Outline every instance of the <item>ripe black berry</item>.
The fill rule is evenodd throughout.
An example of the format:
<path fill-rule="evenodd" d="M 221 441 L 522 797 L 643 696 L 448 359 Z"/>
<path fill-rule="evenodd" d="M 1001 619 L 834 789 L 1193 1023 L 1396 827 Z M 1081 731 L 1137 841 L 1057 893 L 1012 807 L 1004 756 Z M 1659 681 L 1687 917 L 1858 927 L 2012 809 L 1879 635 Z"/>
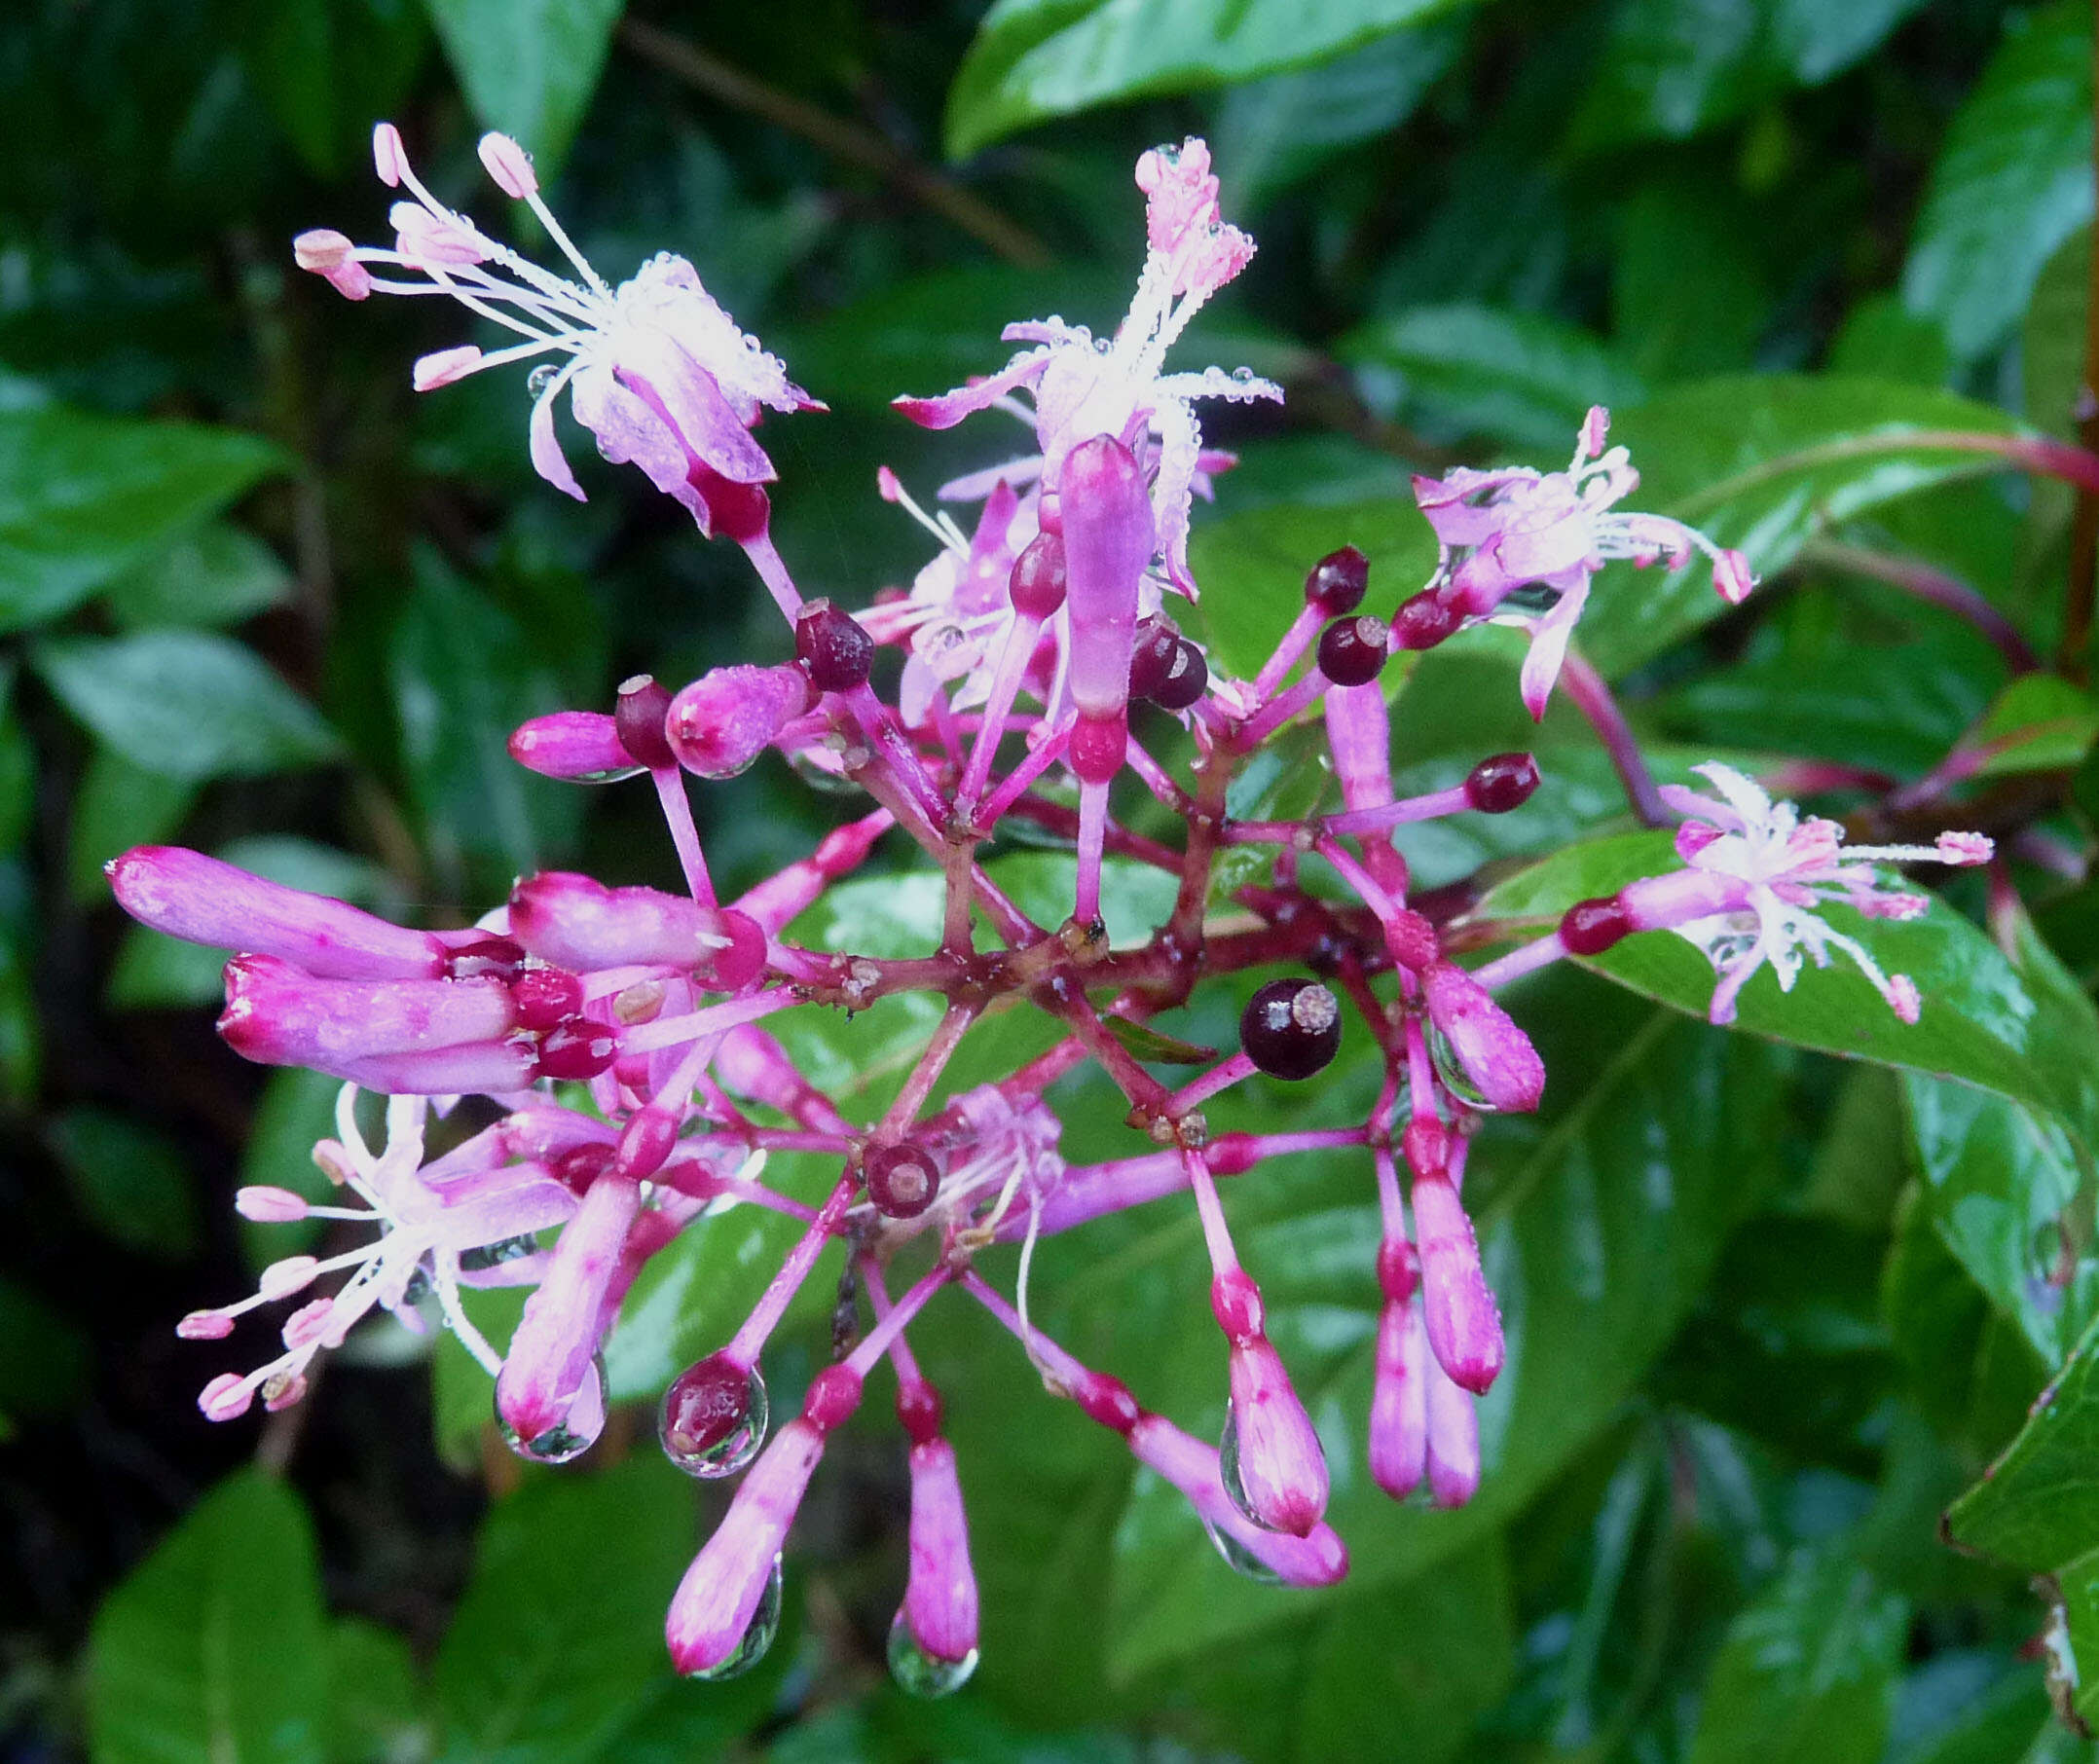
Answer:
<path fill-rule="evenodd" d="M 1061 607 L 1066 597 L 1066 562 L 1063 541 L 1057 533 L 1042 533 L 1022 551 L 1010 575 L 1009 590 L 1013 606 L 1022 617 L 1047 621 Z"/>
<path fill-rule="evenodd" d="M 453 948 L 447 960 L 447 975 L 456 979 L 493 977 L 508 982 L 514 979 L 521 970 L 527 954 L 524 948 L 509 937 L 486 935 Z"/>
<path fill-rule="evenodd" d="M 1139 621 L 1136 627 L 1129 675 L 1129 692 L 1132 699 L 1151 700 L 1166 685 L 1174 670 L 1180 634 L 1169 619 L 1156 614 Z"/>
<path fill-rule="evenodd" d="M 1377 677 L 1388 656 L 1386 628 L 1381 620 L 1367 615 L 1339 619 L 1326 627 L 1317 645 L 1317 661 L 1321 672 L 1336 685 L 1352 686 L 1366 684 Z"/>
<path fill-rule="evenodd" d="M 618 1055 L 618 1038 L 608 1026 L 576 1015 L 564 1020 L 542 1036 L 534 1077 L 577 1081 L 593 1079 L 608 1068 Z"/>
<path fill-rule="evenodd" d="M 1164 709 L 1177 712 L 1188 709 L 1199 699 L 1207 688 L 1209 678 L 1207 663 L 1200 650 L 1184 637 L 1176 640 L 1174 653 L 1166 680 L 1152 693 L 1153 701 Z"/>
<path fill-rule="evenodd" d="M 1329 617 L 1341 617 L 1352 612 L 1360 606 L 1366 595 L 1369 581 L 1369 562 L 1362 552 L 1353 546 L 1344 546 L 1321 559 L 1307 574 L 1305 587 L 1306 604 Z"/>
<path fill-rule="evenodd" d="M 1395 647 L 1410 650 L 1424 650 L 1435 646 L 1454 634 L 1462 622 L 1462 613 L 1443 602 L 1433 590 L 1424 590 L 1411 598 L 1401 606 L 1392 622 L 1392 640 Z"/>
<path fill-rule="evenodd" d="M 1469 806 L 1483 813 L 1497 814 L 1512 811 L 1528 800 L 1539 785 L 1539 774 L 1532 755 L 1521 753 L 1503 753 L 1484 759 L 1468 774 L 1464 788 Z"/>
<path fill-rule="evenodd" d="M 624 681 L 618 688 L 614 717 L 616 733 L 622 747 L 636 762 L 656 771 L 677 766 L 677 761 L 664 729 L 671 705 L 671 694 L 648 675 L 637 675 Z"/>
<path fill-rule="evenodd" d="M 795 653 L 818 692 L 848 692 L 865 683 L 870 676 L 874 647 L 873 640 L 856 619 L 826 598 L 805 603 L 795 622 Z"/>
<path fill-rule="evenodd" d="M 1568 908 L 1561 921 L 1560 936 L 1567 950 L 1574 955 L 1595 955 L 1605 951 L 1635 929 L 1620 897 L 1613 896 L 1585 900 Z"/>
<path fill-rule="evenodd" d="M 892 1218 L 912 1218 L 925 1211 L 937 1195 L 941 1178 L 939 1164 L 928 1151 L 909 1142 L 870 1147 L 862 1160 L 868 1195 L 877 1212 Z"/>
<path fill-rule="evenodd" d="M 1338 1050 L 1341 1038 L 1340 1012 L 1335 995 L 1325 986 L 1310 979 L 1285 978 L 1267 983 L 1254 994 L 1241 1017 L 1241 1047 L 1257 1068 L 1270 1076 L 1294 1081 L 1309 1078 L 1330 1063 Z"/>

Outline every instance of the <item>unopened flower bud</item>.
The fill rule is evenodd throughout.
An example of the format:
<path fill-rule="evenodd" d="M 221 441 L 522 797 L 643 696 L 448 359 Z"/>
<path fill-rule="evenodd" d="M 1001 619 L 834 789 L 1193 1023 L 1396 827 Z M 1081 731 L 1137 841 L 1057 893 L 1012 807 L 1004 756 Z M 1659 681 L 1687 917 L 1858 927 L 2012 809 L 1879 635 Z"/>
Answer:
<path fill-rule="evenodd" d="M 1471 1083 L 1493 1109 L 1521 1113 L 1536 1108 L 1546 1081 L 1543 1065 L 1528 1037 L 1472 977 L 1455 964 L 1437 960 L 1422 972 L 1428 1012 Z"/>
<path fill-rule="evenodd" d="M 935 1660 L 952 1663 L 968 1659 L 976 1650 L 978 1635 L 978 1592 L 970 1557 L 967 1520 L 952 1447 L 942 1439 L 913 1445 L 909 1454 L 911 1493 L 908 1532 L 910 1569 L 902 1614 L 919 1647 Z"/>
<path fill-rule="evenodd" d="M 610 888 L 575 872 L 544 871 L 518 882 L 508 902 L 512 934 L 534 957 L 579 974 L 635 964 L 691 968 L 710 962 L 730 940 L 723 914 L 685 898 L 640 886 Z"/>
<path fill-rule="evenodd" d="M 648 675 L 635 675 L 621 683 L 617 690 L 613 720 L 619 745 L 635 762 L 653 771 L 669 770 L 678 763 L 665 730 L 672 704 L 671 693 Z"/>
<path fill-rule="evenodd" d="M 1098 435 L 1081 443 L 1067 455 L 1058 483 L 1070 620 L 1069 684 L 1083 719 L 1106 720 L 1119 717 L 1127 701 L 1140 579 L 1155 550 L 1153 516 L 1143 472 L 1127 449 L 1111 436 Z"/>
<path fill-rule="evenodd" d="M 1328 1500 L 1329 1481 L 1323 1449 L 1275 1349 L 1265 1339 L 1234 1345 L 1230 1358 L 1231 1417 L 1228 1423 L 1234 1438 L 1238 1483 L 1255 1519 L 1271 1528 L 1302 1538 L 1319 1522 Z"/>
<path fill-rule="evenodd" d="M 1475 1393 L 1484 1393 L 1499 1374 L 1506 1350 L 1496 1304 L 1484 1276 L 1475 1232 L 1452 1183 L 1439 1172 L 1432 1176 L 1418 1174 L 1411 1189 L 1422 1275 L 1423 1305 L 1429 1342 L 1441 1367 L 1455 1383 Z"/>
<path fill-rule="evenodd" d="M 798 1417 L 783 1427 L 739 1487 L 723 1521 L 690 1564 L 672 1600 L 666 1623 L 666 1640 L 675 1669 L 687 1674 L 711 1672 L 734 1656 L 757 1612 L 797 1508 L 824 1451 L 823 1434 Z"/>
<path fill-rule="evenodd" d="M 1393 1499 L 1405 1499 L 1419 1486 L 1425 1473 L 1427 1453 L 1427 1363 L 1426 1339 L 1418 1308 L 1410 1302 L 1388 1299 L 1381 1311 L 1376 1353 L 1369 1423 L 1369 1462 L 1373 1479 Z"/>
<path fill-rule="evenodd" d="M 875 644 L 867 631 L 850 614 L 826 598 L 805 602 L 794 623 L 795 654 L 817 692 L 850 692 L 866 683 L 871 673 Z"/>
<path fill-rule="evenodd" d="M 522 723 L 509 737 L 508 752 L 519 764 L 543 776 L 573 782 L 608 782 L 635 775 L 640 765 L 622 742 L 614 717 L 599 713 L 559 711 Z"/>
<path fill-rule="evenodd" d="M 789 721 L 809 708 L 811 680 L 797 666 L 766 667 L 736 665 L 714 670 L 681 689 L 673 699 L 666 727 L 670 745 L 681 765 L 700 776 L 717 779 L 732 777 L 748 769 Z"/>

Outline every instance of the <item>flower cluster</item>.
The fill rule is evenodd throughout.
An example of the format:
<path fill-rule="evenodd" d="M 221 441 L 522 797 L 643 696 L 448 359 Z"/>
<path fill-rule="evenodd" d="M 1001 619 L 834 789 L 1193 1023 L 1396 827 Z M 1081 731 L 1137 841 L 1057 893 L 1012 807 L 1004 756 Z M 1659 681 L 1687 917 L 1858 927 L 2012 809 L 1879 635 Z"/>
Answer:
<path fill-rule="evenodd" d="M 315 1159 L 361 1206 L 315 1206 L 280 1187 L 240 1191 L 246 1216 L 379 1229 L 360 1246 L 274 1264 L 251 1298 L 183 1319 L 181 1335 L 217 1341 L 247 1313 L 348 1276 L 284 1318 L 281 1353 L 203 1388 L 214 1420 L 298 1400 L 312 1361 L 379 1305 L 414 1329 L 430 1305 L 493 1375 L 499 1427 L 521 1455 L 556 1463 L 588 1449 L 607 1418 L 600 1348 L 647 1260 L 731 1204 L 774 1209 L 795 1242 L 735 1333 L 672 1382 L 659 1413 L 664 1451 L 694 1478 L 743 1478 L 671 1603 L 666 1637 L 681 1672 L 716 1678 L 749 1667 L 772 1635 L 788 1531 L 828 1443 L 886 1360 L 908 1447 L 910 1568 L 890 1642 L 899 1678 L 928 1694 L 960 1684 L 976 1661 L 977 1600 L 957 1458 L 909 1335 L 942 1302 L 986 1308 L 1045 1380 L 1181 1493 L 1234 1567 L 1300 1586 L 1340 1579 L 1348 1557 L 1327 1521 L 1329 1452 L 1269 1334 L 1261 1287 L 1238 1255 L 1219 1183 L 1316 1152 L 1360 1156 L 1381 1204 L 1375 1384 L 1359 1446 L 1382 1489 L 1456 1506 L 1483 1476 L 1475 1402 L 1502 1374 L 1505 1342 L 1462 1193 L 1469 1148 L 1492 1114 L 1537 1108 L 1547 1072 L 1493 992 L 1543 964 L 1656 929 L 1689 937 L 1713 960 L 1717 1022 L 1760 965 L 1789 989 L 1807 958 L 1849 957 L 1909 1022 L 1922 1002 L 1819 909 L 1907 916 L 1923 899 L 1884 889 L 1873 862 L 1981 863 L 1988 841 L 1951 833 L 1930 848 L 1857 848 L 1721 765 L 1705 768 L 1720 799 L 1672 789 L 1683 866 L 1570 911 L 1558 931 L 1478 970 L 1456 962 L 1451 901 L 1414 891 L 1398 829 L 1430 818 L 1518 810 L 1540 782 L 1529 754 L 1487 755 L 1453 789 L 1398 795 L 1381 674 L 1395 650 L 1433 643 L 1534 583 L 1560 596 L 1539 614 L 1522 692 L 1539 710 L 1601 565 L 1708 552 L 1724 597 L 1749 591 L 1747 563 L 1671 520 L 1612 512 L 1636 479 L 1593 412 L 1567 472 L 1455 472 L 1416 489 L 1444 548 L 1435 577 L 1387 623 L 1363 613 L 1370 564 L 1346 547 L 1311 565 L 1300 612 L 1253 680 L 1225 680 L 1162 611 L 1168 591 L 1190 596 L 1189 505 L 1230 459 L 1204 450 L 1192 401 L 1282 396 L 1247 374 L 1165 372 L 1163 358 L 1196 310 L 1246 265 L 1253 242 L 1224 220 L 1202 142 L 1143 156 L 1148 252 L 1129 314 L 1105 342 L 1056 318 L 1008 328 L 1027 349 L 988 379 L 902 408 L 933 427 L 997 406 L 1032 424 L 1035 452 L 949 489 L 984 503 L 974 536 L 931 517 L 941 550 L 909 590 L 856 614 L 801 596 L 769 538 L 757 411 L 817 408 L 671 257 L 611 290 L 566 239 L 515 143 L 490 135 L 480 157 L 504 193 L 529 202 L 585 279 L 554 277 L 433 201 L 387 126 L 374 140 L 381 179 L 406 189 L 390 250 L 307 233 L 296 255 L 345 295 L 443 293 L 526 340 L 491 354 L 463 345 L 417 364 L 418 388 L 545 352 L 568 360 L 535 373 L 528 444 L 543 477 L 579 496 L 552 428 L 560 389 L 600 443 L 746 551 L 789 620 L 792 659 L 719 667 L 675 692 L 640 676 L 606 710 L 552 713 L 514 733 L 514 757 L 555 779 L 649 778 L 684 875 L 682 894 L 538 872 L 468 930 L 412 931 L 178 849 L 140 848 L 110 866 L 119 901 L 149 927 L 232 951 L 221 1032 L 240 1054 L 344 1079 L 338 1132 Z M 1218 1445 L 1194 1438 L 1113 1375 L 1082 1365 L 1029 1317 L 1028 1266 L 1043 1239 L 1187 1193 L 1201 1223 L 1220 1343 Z M 803 858 L 731 901 L 715 894 L 685 782 L 736 775 L 771 748 L 861 789 L 869 806 Z M 798 1067 L 778 1020 L 918 991 L 940 1001 L 939 1023 L 878 1119 L 852 1120 Z M 881 846 L 921 851 L 942 876 L 947 910 L 938 946 L 905 960 L 805 947 L 794 921 Z M 1203 1106 L 1236 1084 L 1314 1079 L 1353 1036 L 1383 1079 L 1366 1117 L 1282 1132 L 1212 1132 Z M 847 1274 L 837 1356 L 775 1431 L 760 1361 L 789 1305 L 832 1253 Z M 1291 822 L 1235 818 L 1226 792 L 1252 754 L 1317 713 L 1342 805 Z M 1234 980 L 1244 985 L 1238 1047 L 1173 1088 L 1129 1051 L 1129 1030 Z M 978 853 L 1014 821 L 1076 846 L 1071 914 L 1040 924 L 1004 892 Z M 1120 1087 L 1142 1148 L 1105 1163 L 1066 1161 L 1059 1083 L 1086 1064 Z M 1050 1050 L 991 1083 L 943 1093 L 951 1059 L 995 1008 L 1024 1004 L 1056 1023 Z M 1175 904 L 1141 945 L 1111 949 L 1099 913 L 1109 857 L 1175 876 Z M 473 1330 L 461 1285 L 530 1286 L 522 1322 L 500 1352 Z M 1158 802 L 1186 827 L 1179 850 L 1137 832 L 1110 802 L 1117 788 Z M 829 1159 L 828 1188 L 809 1197 L 764 1180 L 770 1154 Z M 1213 885 L 1231 846 L 1270 849 L 1260 881 Z M 1181 777 L 1131 730 L 1137 703 L 1188 763 Z M 873 690 L 883 648 L 904 652 L 899 704 Z M 360 1127 L 361 1092 L 387 1095 L 383 1150 Z M 424 1152 L 437 1116 L 450 1149 Z"/>

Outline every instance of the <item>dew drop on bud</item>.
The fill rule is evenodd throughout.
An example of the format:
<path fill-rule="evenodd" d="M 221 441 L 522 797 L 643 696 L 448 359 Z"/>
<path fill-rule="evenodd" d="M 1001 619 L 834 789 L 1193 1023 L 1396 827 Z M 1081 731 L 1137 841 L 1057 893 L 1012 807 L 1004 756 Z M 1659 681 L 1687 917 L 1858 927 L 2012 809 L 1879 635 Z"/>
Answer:
<path fill-rule="evenodd" d="M 605 1423 L 605 1372 L 602 1356 L 594 1356 L 583 1383 L 563 1420 L 528 1441 L 508 1424 L 497 1406 L 496 1414 L 497 1427 L 506 1446 L 520 1458 L 546 1465 L 561 1465 L 575 1459 L 596 1443 Z"/>
<path fill-rule="evenodd" d="M 1451 1095 L 1465 1107 L 1478 1113 L 1499 1113 L 1499 1108 L 1473 1081 L 1452 1044 L 1432 1019 L 1425 1023 L 1427 1051 L 1438 1077 Z"/>
<path fill-rule="evenodd" d="M 558 363 L 542 363 L 532 369 L 527 379 L 528 391 L 535 398 L 543 394 L 561 370 Z"/>
<path fill-rule="evenodd" d="M 747 1372 L 718 1353 L 689 1367 L 672 1382 L 659 1407 L 658 1433 L 665 1453 L 680 1470 L 701 1480 L 719 1480 L 739 1473 L 754 1459 L 764 1441 L 769 1424 L 769 1392 L 755 1366 Z"/>
<path fill-rule="evenodd" d="M 959 1660 L 944 1660 L 928 1653 L 913 1635 L 903 1611 L 900 1609 L 891 1626 L 887 1646 L 887 1657 L 891 1674 L 901 1689 L 911 1695 L 931 1700 L 948 1695 L 962 1687 L 975 1672 L 980 1653 L 974 1647 Z"/>
<path fill-rule="evenodd" d="M 1256 1583 L 1266 1585 L 1282 1585 L 1282 1576 L 1227 1530 L 1205 1518 L 1202 1523 L 1206 1533 L 1222 1560 L 1235 1572 Z"/>
<path fill-rule="evenodd" d="M 778 1635 L 784 1599 L 784 1574 L 781 1557 L 775 1555 L 764 1589 L 747 1630 L 735 1649 L 718 1664 L 687 1672 L 684 1676 L 701 1682 L 720 1682 L 743 1675 L 762 1661 Z"/>
<path fill-rule="evenodd" d="M 1240 1472 L 1240 1448 L 1234 1409 L 1228 1399 L 1226 1421 L 1220 1438 L 1218 1469 L 1220 1484 L 1233 1506 L 1246 1522 L 1264 1531 L 1274 1529 L 1257 1514 L 1244 1487 Z"/>

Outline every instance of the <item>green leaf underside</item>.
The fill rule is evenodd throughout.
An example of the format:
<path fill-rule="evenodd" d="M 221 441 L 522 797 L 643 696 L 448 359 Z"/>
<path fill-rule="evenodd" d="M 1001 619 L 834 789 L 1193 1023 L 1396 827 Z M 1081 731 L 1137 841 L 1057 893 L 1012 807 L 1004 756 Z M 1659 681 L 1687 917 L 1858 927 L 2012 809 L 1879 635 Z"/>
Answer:
<path fill-rule="evenodd" d="M 538 161 L 541 178 L 550 177 L 565 158 L 602 72 L 624 0 L 425 0 L 444 49 L 477 120 L 485 127 L 512 135 Z"/>

